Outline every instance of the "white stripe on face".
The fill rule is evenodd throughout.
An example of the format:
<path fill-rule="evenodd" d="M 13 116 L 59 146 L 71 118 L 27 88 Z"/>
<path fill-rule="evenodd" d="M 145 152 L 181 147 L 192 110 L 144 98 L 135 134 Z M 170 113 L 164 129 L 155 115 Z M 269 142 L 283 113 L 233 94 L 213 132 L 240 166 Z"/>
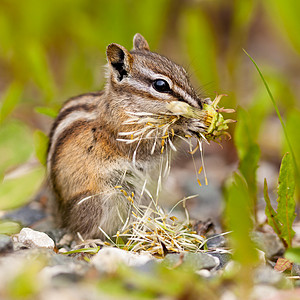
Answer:
<path fill-rule="evenodd" d="M 174 85 L 173 88 L 174 92 L 180 95 L 185 101 L 186 102 L 192 106 L 197 107 L 199 107 L 199 105 L 197 101 L 184 90 L 178 86 L 176 85 Z"/>
<path fill-rule="evenodd" d="M 154 80 L 158 79 L 162 79 L 167 81 L 172 90 L 173 84 L 172 80 L 168 77 L 159 73 L 156 73 L 149 69 L 145 69 L 145 68 L 138 71 L 144 76 L 149 78 L 154 81 Z"/>

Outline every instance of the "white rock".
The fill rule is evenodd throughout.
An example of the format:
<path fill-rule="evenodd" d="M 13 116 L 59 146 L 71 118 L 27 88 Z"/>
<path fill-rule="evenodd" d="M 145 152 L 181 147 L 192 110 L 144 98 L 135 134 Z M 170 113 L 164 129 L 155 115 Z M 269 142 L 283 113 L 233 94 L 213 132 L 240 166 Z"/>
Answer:
<path fill-rule="evenodd" d="M 84 299 L 93 300 L 103 300 L 103 299 L 107 300 L 111 300 L 120 299 L 110 296 L 106 295 L 108 294 L 103 294 L 93 286 L 77 285 L 73 285 L 69 284 L 64 286 L 64 285 L 57 287 L 53 287 L 43 288 L 42 292 L 39 294 L 38 299 L 41 300 L 54 300 L 65 299 L 80 300 Z"/>
<path fill-rule="evenodd" d="M 280 299 L 283 295 L 281 295 L 281 297 L 278 294 L 278 290 L 274 287 L 267 285 L 255 285 L 251 293 L 251 299 Z M 276 296 L 277 294 L 277 298 Z M 286 299 L 288 299 L 287 297 Z M 291 297 L 290 299 L 292 299 Z"/>
<path fill-rule="evenodd" d="M 20 233 L 14 236 L 13 240 L 28 248 L 44 248 L 53 249 L 55 245 L 54 241 L 46 234 L 42 232 L 36 231 L 29 228 L 23 228 Z"/>
<path fill-rule="evenodd" d="M 103 248 L 91 259 L 91 263 L 100 271 L 111 273 L 115 272 L 119 265 L 123 264 L 130 267 L 133 266 L 140 266 L 145 264 L 149 261 L 153 259 L 153 258 L 150 254 L 146 253 L 141 254 L 135 253 L 130 252 L 116 248 Z"/>
<path fill-rule="evenodd" d="M 211 275 L 210 271 L 205 269 L 201 269 L 201 270 L 196 271 L 196 274 L 200 275 L 202 277 L 207 278 L 211 277 Z"/>
<path fill-rule="evenodd" d="M 237 296 L 231 291 L 228 290 L 223 293 L 222 294 L 220 298 L 220 300 L 238 300 Z"/>

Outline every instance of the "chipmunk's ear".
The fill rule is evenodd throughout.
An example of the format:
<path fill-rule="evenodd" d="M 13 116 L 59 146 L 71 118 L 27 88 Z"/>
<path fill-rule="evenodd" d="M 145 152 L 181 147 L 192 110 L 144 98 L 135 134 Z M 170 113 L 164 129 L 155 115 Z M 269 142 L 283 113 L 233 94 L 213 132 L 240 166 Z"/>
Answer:
<path fill-rule="evenodd" d="M 108 46 L 106 50 L 107 59 L 111 70 L 116 77 L 118 81 L 120 81 L 125 77 L 127 77 L 129 72 L 130 72 L 133 59 L 132 56 L 127 49 L 120 45 L 114 43 L 109 45 Z"/>
<path fill-rule="evenodd" d="M 137 33 L 136 33 L 133 39 L 133 49 L 135 50 L 139 50 L 150 51 L 150 49 L 147 41 L 146 40 L 141 34 Z"/>

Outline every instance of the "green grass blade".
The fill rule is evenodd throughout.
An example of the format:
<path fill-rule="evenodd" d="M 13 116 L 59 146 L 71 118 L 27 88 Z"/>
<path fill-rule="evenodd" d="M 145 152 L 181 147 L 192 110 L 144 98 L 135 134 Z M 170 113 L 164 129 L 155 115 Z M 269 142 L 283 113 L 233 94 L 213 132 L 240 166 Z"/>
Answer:
<path fill-rule="evenodd" d="M 275 109 L 277 115 L 281 123 L 286 140 L 293 159 L 295 165 L 295 169 L 297 177 L 299 178 L 300 173 L 298 168 L 295 155 L 288 136 L 285 124 L 284 123 L 280 113 L 277 105 L 269 87 L 263 75 L 258 66 L 254 60 L 248 53 L 244 48 L 243 50 L 247 56 L 248 56 L 254 65 L 258 72 L 262 80 L 270 98 L 272 102 Z"/>
<path fill-rule="evenodd" d="M 277 216 L 277 220 L 282 224 L 281 237 L 287 241 L 288 247 L 291 247 L 292 239 L 295 234 L 292 228 L 292 225 L 296 215 L 295 212 L 295 208 L 296 204 L 294 199 L 295 183 L 293 164 L 292 160 L 289 153 L 286 153 L 283 158 L 281 164 L 278 182 L 278 199 Z"/>
<path fill-rule="evenodd" d="M 82 253 L 97 254 L 99 252 L 100 248 L 100 246 L 99 246 L 95 248 L 85 248 L 73 250 L 65 252 L 61 252 L 61 254 L 67 255 L 77 253 Z"/>
<path fill-rule="evenodd" d="M 272 227 L 274 231 L 277 235 L 282 241 L 286 248 L 287 248 L 288 245 L 285 240 L 281 238 L 281 230 L 282 226 L 277 219 L 277 212 L 273 209 L 268 193 L 268 187 L 266 177 L 264 180 L 264 198 L 266 203 L 265 212 L 267 219 L 268 224 Z"/>

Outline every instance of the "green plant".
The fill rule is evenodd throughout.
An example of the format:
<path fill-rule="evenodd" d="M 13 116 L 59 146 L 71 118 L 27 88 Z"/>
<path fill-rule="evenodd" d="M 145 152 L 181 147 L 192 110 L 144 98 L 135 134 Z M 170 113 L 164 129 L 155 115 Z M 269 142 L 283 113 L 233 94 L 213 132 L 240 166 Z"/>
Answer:
<path fill-rule="evenodd" d="M 296 204 L 294 198 L 295 185 L 294 170 L 293 162 L 290 154 L 286 153 L 282 160 L 278 181 L 278 198 L 277 200 L 278 204 L 277 211 L 274 210 L 269 199 L 267 181 L 265 178 L 264 185 L 264 198 L 266 202 L 266 207 L 265 212 L 268 220 L 268 224 L 273 228 L 275 232 L 282 241 L 286 248 L 290 248 L 292 245 L 292 240 L 295 233 L 293 229 L 292 230 L 292 225 L 296 216 L 295 212 L 295 208 Z"/>

